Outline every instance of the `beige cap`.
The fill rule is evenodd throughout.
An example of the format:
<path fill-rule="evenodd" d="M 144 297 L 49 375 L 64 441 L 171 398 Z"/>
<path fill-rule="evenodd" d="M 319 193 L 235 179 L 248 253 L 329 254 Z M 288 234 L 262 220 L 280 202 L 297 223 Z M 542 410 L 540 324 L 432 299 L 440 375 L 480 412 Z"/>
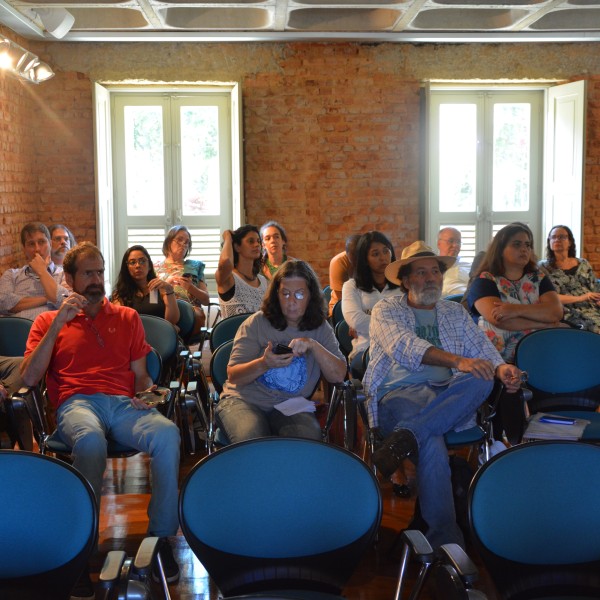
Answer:
<path fill-rule="evenodd" d="M 457 257 L 445 256 L 439 256 L 423 241 L 419 240 L 403 249 L 400 260 L 397 260 L 391 263 L 386 267 L 385 276 L 389 281 L 399 285 L 403 284 L 397 276 L 401 267 L 417 260 L 425 258 L 434 258 L 448 267 L 454 266 Z"/>

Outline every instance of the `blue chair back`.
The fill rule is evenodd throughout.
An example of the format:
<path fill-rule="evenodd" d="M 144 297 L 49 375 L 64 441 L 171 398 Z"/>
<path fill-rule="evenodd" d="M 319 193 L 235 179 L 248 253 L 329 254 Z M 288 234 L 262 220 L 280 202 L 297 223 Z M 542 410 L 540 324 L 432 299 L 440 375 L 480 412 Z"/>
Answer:
<path fill-rule="evenodd" d="M 213 327 L 209 340 L 210 349 L 213 352 L 222 344 L 227 341 L 233 340 L 240 326 L 252 313 L 242 313 L 244 314 L 233 315 L 217 322 Z"/>
<path fill-rule="evenodd" d="M 213 385 L 219 395 L 222 391 L 223 385 L 227 379 L 227 367 L 233 346 L 233 340 L 228 340 L 220 345 L 212 354 L 209 368 Z"/>
<path fill-rule="evenodd" d="M 332 310 L 331 319 L 332 325 L 335 327 L 337 323 L 343 319 L 342 305 L 342 301 L 340 300 L 336 302 Z"/>
<path fill-rule="evenodd" d="M 162 362 L 160 356 L 156 350 L 152 348 L 151 352 L 149 352 L 146 358 L 146 365 L 147 371 L 153 382 L 153 383 L 157 384 L 160 382 L 162 369 Z"/>
<path fill-rule="evenodd" d="M 348 358 L 348 357 L 352 350 L 352 339 L 349 332 L 349 326 L 347 322 L 343 319 L 335 325 L 335 333 L 338 343 L 343 354 Z"/>
<path fill-rule="evenodd" d="M 170 380 L 175 378 L 175 372 L 178 361 L 179 341 L 176 328 L 168 321 L 160 317 L 151 315 L 141 314 L 140 316 L 145 330 L 146 340 L 158 353 L 161 359 L 163 369 L 164 383 L 168 384 Z"/>
<path fill-rule="evenodd" d="M 180 317 L 177 326 L 179 329 L 179 334 L 183 340 L 187 340 L 194 328 L 195 320 L 194 310 L 191 304 L 181 299 L 177 299 L 177 303 L 179 310 Z"/>
<path fill-rule="evenodd" d="M 188 475 L 181 488 L 179 511 L 182 530 L 191 548 L 225 596 L 272 589 L 300 588 L 338 593 L 377 533 L 381 517 L 381 497 L 377 480 L 366 464 L 353 454 L 339 447 L 310 440 L 272 437 L 252 440 L 228 446 L 200 461 Z"/>
<path fill-rule="evenodd" d="M 328 306 L 331 299 L 331 291 L 332 293 L 331 286 L 327 285 L 323 288 L 322 292 L 324 297 L 327 304 Z"/>
<path fill-rule="evenodd" d="M 519 368 L 528 372 L 529 377 L 528 382 L 534 387 L 542 391 L 552 393 L 565 393 L 587 389 L 600 385 L 600 370 L 597 365 L 600 354 L 600 336 L 592 332 L 568 328 L 555 328 L 534 331 L 521 339 L 516 348 L 515 361 Z"/>
<path fill-rule="evenodd" d="M 575 442 L 553 441 L 521 444 L 496 455 L 477 472 L 469 492 L 469 518 L 475 541 L 483 560 L 503 598 L 600 597 L 600 512 L 597 508 L 600 502 L 600 446 Z M 532 595 L 534 589 L 545 589 L 545 595 Z"/>
<path fill-rule="evenodd" d="M 98 531 L 98 521 L 96 501 L 91 487 L 81 474 L 68 464 L 50 457 L 28 452 L 0 450 L 0 470 L 3 479 L 0 488 L 0 504 L 2 511 L 0 522 L 0 598 L 49 599 L 63 600 L 69 597 L 71 590 L 94 550 Z"/>
<path fill-rule="evenodd" d="M 8 316 L 0 318 L 0 356 L 13 357 L 23 356 L 25 352 L 27 340 L 33 321 L 25 318 Z"/>

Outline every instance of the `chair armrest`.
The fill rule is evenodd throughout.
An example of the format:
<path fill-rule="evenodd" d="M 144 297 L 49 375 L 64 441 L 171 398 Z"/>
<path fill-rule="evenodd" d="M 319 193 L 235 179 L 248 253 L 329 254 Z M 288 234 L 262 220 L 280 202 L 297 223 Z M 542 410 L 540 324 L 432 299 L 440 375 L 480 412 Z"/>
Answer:
<path fill-rule="evenodd" d="M 114 550 L 108 552 L 99 575 L 99 584 L 102 589 L 110 589 L 111 586 L 119 580 L 123 565 L 127 557 L 126 552 Z"/>
<path fill-rule="evenodd" d="M 462 580 L 466 585 L 470 586 L 477 580 L 479 575 L 477 567 L 463 549 L 457 544 L 452 543 L 443 545 L 440 548 L 440 552 L 442 557 L 442 561 L 448 561 L 455 569 Z"/>
<path fill-rule="evenodd" d="M 145 537 L 139 547 L 133 562 L 133 572 L 141 577 L 149 576 L 151 568 L 158 550 L 159 537 Z"/>
<path fill-rule="evenodd" d="M 423 533 L 419 530 L 408 530 L 408 529 L 401 532 L 401 540 L 408 545 L 412 555 L 421 562 L 432 562 L 434 558 L 434 552 L 430 544 Z"/>

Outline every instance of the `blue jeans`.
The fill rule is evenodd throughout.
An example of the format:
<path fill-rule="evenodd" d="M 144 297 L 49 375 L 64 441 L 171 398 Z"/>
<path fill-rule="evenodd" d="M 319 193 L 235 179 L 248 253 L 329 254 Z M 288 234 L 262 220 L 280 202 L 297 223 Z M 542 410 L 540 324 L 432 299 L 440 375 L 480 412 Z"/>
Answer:
<path fill-rule="evenodd" d="M 401 387 L 391 391 L 379 401 L 379 424 L 384 435 L 388 435 L 398 429 L 408 429 L 414 434 L 418 444 L 418 459 L 416 467 L 418 491 L 422 515 L 428 525 L 427 538 L 434 548 L 446 543 L 457 543 L 464 547 L 464 538 L 456 522 L 448 454 L 443 435 L 462 424 L 472 415 L 491 393 L 494 382 L 476 378 L 466 373 L 456 374 L 448 385 L 441 387 L 431 386 L 427 384 L 417 384 Z"/>
<path fill-rule="evenodd" d="M 111 396 L 103 394 L 75 395 L 66 400 L 57 410 L 58 431 L 63 441 L 72 447 L 73 464 L 91 484 L 100 506 L 103 476 L 106 467 L 107 453 L 107 436 L 121 444 L 149 454 L 152 488 L 152 495 L 148 509 L 149 524 L 148 534 L 160 537 L 176 535 L 178 530 L 178 479 L 180 446 L 179 431 L 176 425 L 154 409 L 148 410 L 138 410 L 132 406 L 130 398 L 123 396 Z"/>
<path fill-rule="evenodd" d="M 228 397 L 218 402 L 216 412 L 218 424 L 222 427 L 229 441 L 233 443 L 256 438 L 274 436 L 304 438 L 318 440 L 322 439 L 320 425 L 313 413 L 300 413 L 290 416 L 286 416 L 276 409 L 265 411 L 238 398 Z"/>

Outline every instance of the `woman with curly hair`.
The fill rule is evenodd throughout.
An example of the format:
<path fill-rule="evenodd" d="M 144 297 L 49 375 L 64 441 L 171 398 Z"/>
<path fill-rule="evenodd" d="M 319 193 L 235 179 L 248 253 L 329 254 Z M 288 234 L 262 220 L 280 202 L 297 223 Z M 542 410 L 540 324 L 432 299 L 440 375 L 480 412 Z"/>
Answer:
<path fill-rule="evenodd" d="M 134 308 L 139 314 L 150 314 L 164 318 L 175 325 L 178 321 L 180 316 L 173 287 L 169 282 L 157 277 L 148 252 L 143 245 L 134 245 L 125 252 L 116 284 L 111 299 L 113 303 Z"/>
<path fill-rule="evenodd" d="M 559 294 L 559 298 L 564 307 L 564 320 L 575 327 L 595 332 L 600 334 L 600 285 L 589 262 L 585 259 L 576 257 L 577 251 L 573 234 L 569 227 L 562 225 L 552 227 L 547 239 L 546 260 L 540 262 L 540 266 L 549 276 Z"/>
<path fill-rule="evenodd" d="M 215 275 L 222 317 L 245 313 L 252 313 L 259 310 L 267 287 L 267 280 L 260 272 L 262 265 L 262 245 L 258 228 L 253 225 L 245 225 L 233 231 L 227 230 L 223 232 L 223 243 L 218 265 Z"/>
<path fill-rule="evenodd" d="M 246 319 L 237 332 L 227 370 L 227 378 L 216 412 L 217 421 L 231 442 L 274 435 L 321 440 L 320 425 L 313 412 L 284 413 L 281 404 L 292 398 L 310 398 L 321 376 L 331 382 L 341 382 L 346 374 L 346 363 L 340 351 L 333 331 L 327 320 L 327 307 L 317 278 L 311 267 L 304 261 L 288 260 L 275 274 L 269 286 L 260 311 Z"/>
<path fill-rule="evenodd" d="M 468 293 L 468 305 L 473 315 L 478 318 L 478 323 L 503 357 L 506 362 L 513 362 L 516 344 L 524 335 L 533 330 L 560 326 L 563 312 L 559 298 L 549 278 L 538 269 L 533 247 L 533 235 L 528 226 L 522 223 L 514 222 L 500 229 L 493 239 L 479 268 L 477 277 L 473 280 Z"/>

